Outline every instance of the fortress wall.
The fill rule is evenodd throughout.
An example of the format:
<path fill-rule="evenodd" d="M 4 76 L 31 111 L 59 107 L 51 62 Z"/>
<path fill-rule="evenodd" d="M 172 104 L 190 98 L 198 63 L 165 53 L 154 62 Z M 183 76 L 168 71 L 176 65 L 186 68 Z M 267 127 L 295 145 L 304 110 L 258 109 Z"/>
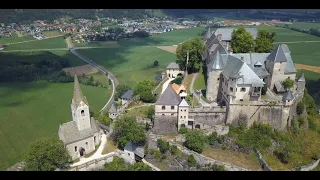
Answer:
<path fill-rule="evenodd" d="M 177 125 L 178 119 L 177 121 L 177 116 L 168 116 L 156 115 L 154 119 L 154 122 L 153 133 L 158 134 L 170 134 L 177 133 L 178 131 Z"/>

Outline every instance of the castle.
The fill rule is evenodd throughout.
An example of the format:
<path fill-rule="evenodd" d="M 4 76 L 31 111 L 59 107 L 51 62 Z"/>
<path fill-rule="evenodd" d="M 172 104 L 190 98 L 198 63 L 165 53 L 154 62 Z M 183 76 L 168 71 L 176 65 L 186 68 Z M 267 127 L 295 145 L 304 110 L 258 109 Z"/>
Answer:
<path fill-rule="evenodd" d="M 73 160 L 77 159 L 95 150 L 95 146 L 99 145 L 101 141 L 101 136 L 103 132 L 100 128 L 92 116 L 90 119 L 90 115 L 89 106 L 86 97 L 82 93 L 77 76 L 75 74 L 74 81 L 74 92 L 71 105 L 72 121 L 67 122 L 60 125 L 58 131 L 59 139 L 63 141 L 67 149 Z"/>
<path fill-rule="evenodd" d="M 233 28 L 220 28 L 212 33 L 210 27 L 204 36 L 205 50 L 203 56 L 203 64 L 207 71 L 206 94 L 206 98 L 210 103 L 212 107 L 197 107 L 193 108 L 189 107 L 188 103 L 174 92 L 170 85 L 163 93 L 155 104 L 155 114 L 154 129 L 155 133 L 174 133 L 181 127 L 204 129 L 211 129 L 218 125 L 234 124 L 238 125 L 245 122 L 250 127 L 254 121 L 269 124 L 276 129 L 284 130 L 286 126 L 290 126 L 296 114 L 296 106 L 303 96 L 305 85 L 304 74 L 296 80 L 296 71 L 288 46 L 284 44 L 280 44 L 270 53 L 233 53 L 230 44 Z M 293 88 L 285 89 L 282 83 L 287 79 L 291 79 L 295 82 Z M 245 29 L 256 39 L 258 32 L 254 27 Z"/>

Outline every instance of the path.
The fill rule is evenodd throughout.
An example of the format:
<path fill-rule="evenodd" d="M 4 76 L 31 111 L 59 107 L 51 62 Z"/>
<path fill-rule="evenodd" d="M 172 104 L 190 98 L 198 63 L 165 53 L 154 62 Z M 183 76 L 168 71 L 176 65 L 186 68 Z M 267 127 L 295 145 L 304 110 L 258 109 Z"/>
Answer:
<path fill-rule="evenodd" d="M 78 166 L 93 160 L 101 158 L 106 156 L 107 154 L 102 155 L 102 152 L 107 142 L 107 135 L 105 134 L 103 134 L 101 138 L 102 138 L 101 141 L 100 145 L 97 151 L 91 156 L 87 158 L 80 158 L 80 161 L 72 164 L 69 166 L 72 167 Z"/>
<path fill-rule="evenodd" d="M 192 96 L 195 96 L 200 104 L 202 105 L 200 106 L 207 107 L 211 107 L 211 105 L 203 100 L 199 95 L 199 94 L 194 92 L 194 87 L 193 89 L 194 82 L 198 75 L 198 73 L 195 73 L 191 76 L 193 76 L 189 87 L 190 92 L 194 95 Z"/>
<path fill-rule="evenodd" d="M 174 80 L 174 78 L 170 78 L 165 82 L 163 84 L 161 94 L 163 93 L 168 86 L 170 82 Z"/>

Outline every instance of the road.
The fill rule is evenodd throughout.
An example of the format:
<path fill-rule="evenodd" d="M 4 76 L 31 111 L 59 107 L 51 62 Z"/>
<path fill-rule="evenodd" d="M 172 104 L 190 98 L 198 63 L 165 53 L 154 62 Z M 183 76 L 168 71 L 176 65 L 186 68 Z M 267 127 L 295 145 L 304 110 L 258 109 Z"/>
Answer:
<path fill-rule="evenodd" d="M 71 48 L 70 51 L 72 53 L 92 66 L 96 68 L 100 71 L 105 74 L 108 73 L 108 76 L 112 83 L 113 88 L 111 97 L 110 97 L 108 101 L 105 105 L 100 111 L 100 112 L 105 110 L 112 101 L 113 101 L 115 93 L 115 89 L 118 85 L 118 82 L 114 75 L 109 71 L 92 60 L 89 59 L 83 56 L 77 52 L 76 53 L 77 48 Z"/>
<path fill-rule="evenodd" d="M 165 82 L 163 84 L 161 94 L 163 93 L 168 86 L 170 82 L 174 80 L 174 78 L 170 78 Z"/>

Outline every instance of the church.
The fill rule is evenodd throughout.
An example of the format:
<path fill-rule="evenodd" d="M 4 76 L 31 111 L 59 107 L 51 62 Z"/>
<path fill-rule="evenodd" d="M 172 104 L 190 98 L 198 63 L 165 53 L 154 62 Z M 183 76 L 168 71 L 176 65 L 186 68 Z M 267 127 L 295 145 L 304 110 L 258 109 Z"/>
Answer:
<path fill-rule="evenodd" d="M 63 141 L 69 153 L 73 160 L 77 159 L 85 155 L 94 151 L 96 146 L 100 144 L 103 132 L 98 125 L 94 118 L 90 116 L 89 106 L 86 97 L 82 93 L 77 76 L 75 74 L 74 81 L 74 92 L 71 105 L 72 121 L 65 123 L 61 124 L 58 131 L 59 139 Z"/>

